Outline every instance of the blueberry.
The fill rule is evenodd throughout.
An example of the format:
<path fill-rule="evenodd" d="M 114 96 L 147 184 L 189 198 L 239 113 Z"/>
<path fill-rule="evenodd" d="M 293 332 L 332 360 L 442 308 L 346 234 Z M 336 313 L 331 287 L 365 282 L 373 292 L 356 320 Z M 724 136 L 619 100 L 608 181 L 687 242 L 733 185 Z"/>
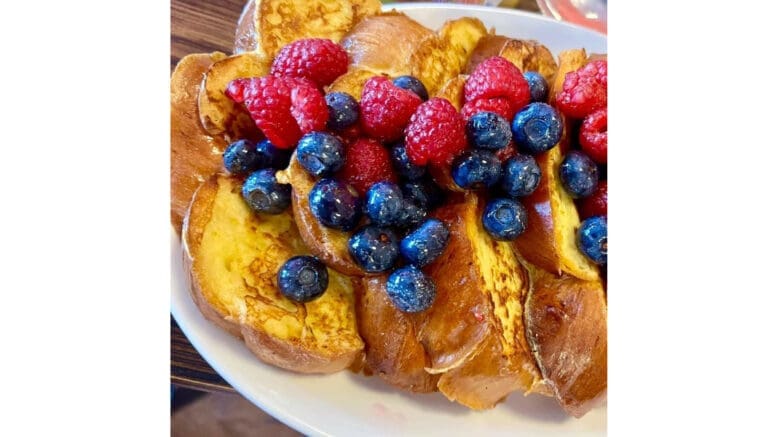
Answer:
<path fill-rule="evenodd" d="M 538 154 L 546 151 L 553 147 L 561 139 L 563 128 L 562 119 L 559 113 L 552 107 L 546 103 L 536 102 L 528 105 L 516 114 L 512 123 L 512 129 L 513 137 L 520 148 L 524 151 L 531 154 Z"/>
<path fill-rule="evenodd" d="M 408 199 L 404 199 L 402 214 L 399 225 L 400 228 L 411 228 L 422 222 L 427 216 L 427 211 Z"/>
<path fill-rule="evenodd" d="M 266 161 L 261 153 L 257 153 L 257 148 L 255 144 L 245 139 L 241 139 L 230 144 L 225 150 L 223 154 L 223 160 L 225 169 L 230 173 L 235 174 L 245 174 L 262 168 L 267 167 Z"/>
<path fill-rule="evenodd" d="M 249 175 L 244 182 L 242 188 L 242 196 L 250 208 L 256 212 L 270 214 L 279 214 L 286 210 L 291 202 L 291 185 L 279 183 L 275 177 L 276 169 L 261 169 Z"/>
<path fill-rule="evenodd" d="M 405 259 L 410 263 L 418 267 L 422 267 L 430 263 L 443 253 L 448 243 L 450 233 L 446 225 L 442 221 L 432 218 L 427 220 L 415 230 L 403 238 L 400 244 L 400 252 Z"/>
<path fill-rule="evenodd" d="M 374 184 L 369 188 L 366 194 L 365 208 L 366 212 L 373 224 L 381 226 L 393 226 L 399 224 L 402 217 L 403 195 L 400 189 L 396 184 L 386 181 L 382 181 Z"/>
<path fill-rule="evenodd" d="M 598 184 L 598 169 L 596 164 L 592 159 L 582 152 L 576 150 L 568 153 L 564 158 L 560 166 L 559 173 L 562 184 L 568 192 L 574 198 L 580 198 L 589 196 L 593 194 Z"/>
<path fill-rule="evenodd" d="M 402 178 L 406 180 L 416 180 L 422 177 L 426 171 L 425 167 L 412 164 L 408 157 L 405 145 L 402 142 L 392 147 L 391 152 L 391 158 L 393 167 Z"/>
<path fill-rule="evenodd" d="M 389 229 L 373 225 L 369 225 L 359 230 L 351 236 L 348 242 L 348 249 L 353 259 L 361 268 L 370 273 L 384 272 L 393 267 L 399 257 L 399 250 L 398 239 L 395 233 Z"/>
<path fill-rule="evenodd" d="M 548 95 L 548 84 L 542 75 L 536 72 L 525 72 L 523 75 L 529 85 L 532 102 L 546 102 Z"/>
<path fill-rule="evenodd" d="M 465 152 L 454 160 L 451 172 L 454 182 L 462 188 L 469 189 L 473 189 L 483 187 L 490 187 L 494 185 L 499 181 L 501 174 L 501 163 L 494 153 L 480 149 L 474 149 Z"/>
<path fill-rule="evenodd" d="M 263 156 L 264 162 L 267 167 L 278 169 L 285 169 L 289 164 L 293 149 L 282 149 L 275 146 L 268 140 L 264 140 L 257 145 L 256 149 L 259 154 Z"/>
<path fill-rule="evenodd" d="M 326 290 L 328 286 L 328 272 L 324 264 L 316 258 L 312 256 L 295 256 L 286 261 L 281 267 L 277 275 L 277 279 L 278 287 L 282 294 L 291 300 L 302 303 L 311 301 L 321 296 Z"/>
<path fill-rule="evenodd" d="M 329 113 L 329 117 L 327 123 L 327 127 L 332 130 L 342 130 L 352 125 L 359 120 L 359 105 L 355 98 L 348 94 L 343 92 L 334 92 L 326 95 L 325 98 Z"/>
<path fill-rule="evenodd" d="M 436 288 L 434 282 L 425 274 L 415 266 L 409 265 L 396 270 L 389 275 L 386 286 L 387 295 L 395 306 L 400 311 L 411 313 L 419 312 L 429 308 L 432 304 L 436 296 Z"/>
<path fill-rule="evenodd" d="M 541 179 L 541 171 L 535 160 L 532 156 L 519 154 L 505 161 L 503 165 L 503 173 L 501 183 L 501 187 L 506 194 L 512 197 L 518 197 L 527 196 L 535 191 L 539 184 Z"/>
<path fill-rule="evenodd" d="M 577 234 L 577 244 L 580 250 L 592 261 L 599 265 L 606 265 L 607 261 L 607 221 L 605 216 L 594 216 L 588 218 L 582 222 Z"/>
<path fill-rule="evenodd" d="M 503 198 L 496 198 L 488 202 L 482 216 L 482 222 L 485 229 L 495 240 L 508 241 L 513 240 L 526 230 L 528 219 L 527 212 L 523 205 L 513 199 Z"/>
<path fill-rule="evenodd" d="M 310 132 L 302 137 L 299 141 L 297 147 L 297 158 L 300 164 L 313 176 L 330 176 L 344 166 L 345 158 L 345 148 L 341 141 L 334 135 L 324 132 Z"/>
<path fill-rule="evenodd" d="M 362 204 L 357 191 L 349 185 L 333 179 L 325 178 L 318 181 L 310 191 L 308 198 L 311 211 L 320 223 L 328 227 L 346 231 L 352 230 L 358 224 L 362 211 Z"/>
<path fill-rule="evenodd" d="M 444 193 L 442 189 L 429 179 L 424 178 L 420 180 L 402 183 L 401 188 L 405 199 L 424 210 L 429 210 L 433 209 L 442 203 L 444 199 Z"/>
<path fill-rule="evenodd" d="M 398 87 L 411 91 L 420 97 L 422 101 L 427 101 L 429 98 L 428 92 L 426 88 L 422 82 L 418 79 L 412 76 L 399 76 L 393 80 L 393 84 Z"/>
<path fill-rule="evenodd" d="M 502 149 L 508 145 L 512 136 L 511 129 L 509 122 L 497 114 L 490 112 L 479 112 L 468 119 L 466 126 L 466 132 L 471 145 L 475 147 L 494 150 Z"/>

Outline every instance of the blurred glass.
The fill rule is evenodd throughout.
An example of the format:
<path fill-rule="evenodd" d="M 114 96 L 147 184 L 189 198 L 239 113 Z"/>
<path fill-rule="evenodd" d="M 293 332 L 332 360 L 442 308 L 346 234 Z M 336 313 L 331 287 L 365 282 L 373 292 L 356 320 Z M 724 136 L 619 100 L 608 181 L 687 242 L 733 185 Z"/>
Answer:
<path fill-rule="evenodd" d="M 544 15 L 553 17 L 561 21 L 565 21 L 592 29 L 605 34 L 607 33 L 607 0 L 537 0 L 537 3 Z"/>

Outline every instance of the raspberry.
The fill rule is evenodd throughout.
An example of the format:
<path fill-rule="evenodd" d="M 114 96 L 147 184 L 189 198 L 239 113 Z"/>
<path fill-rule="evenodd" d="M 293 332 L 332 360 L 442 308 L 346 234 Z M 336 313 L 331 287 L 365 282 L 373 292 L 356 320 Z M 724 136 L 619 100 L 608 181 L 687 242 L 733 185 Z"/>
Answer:
<path fill-rule="evenodd" d="M 556 105 L 565 115 L 575 118 L 582 118 L 599 109 L 607 106 L 607 61 L 599 60 L 590 63 L 578 70 L 566 74 L 561 92 L 556 96 Z"/>
<path fill-rule="evenodd" d="M 495 113 L 499 115 L 509 122 L 511 122 L 515 113 L 512 109 L 509 100 L 500 96 L 499 98 L 484 98 L 471 101 L 464 104 L 461 110 L 461 113 L 465 120 L 469 118 L 477 113 L 486 111 Z"/>
<path fill-rule="evenodd" d="M 412 92 L 394 85 L 388 78 L 381 76 L 371 77 L 365 84 L 361 96 L 360 108 L 361 114 L 360 118 L 363 131 L 372 137 L 384 141 L 393 141 L 401 138 L 404 129 L 416 109 L 423 101 Z"/>
<path fill-rule="evenodd" d="M 397 176 L 392 166 L 389 151 L 374 139 L 361 138 L 347 148 L 344 165 L 337 175 L 338 179 L 351 185 L 364 197 L 370 186 L 379 181 L 386 181 L 397 182 Z"/>
<path fill-rule="evenodd" d="M 238 103 L 243 103 L 257 126 L 272 144 L 280 148 L 285 149 L 293 148 L 303 134 L 313 131 L 324 130 L 328 116 L 328 109 L 324 98 L 312 82 L 304 79 L 284 78 L 266 76 L 261 78 L 237 79 L 229 83 L 225 93 L 229 98 Z"/>
<path fill-rule="evenodd" d="M 271 74 L 275 76 L 306 78 L 313 81 L 320 88 L 330 84 L 338 77 L 346 72 L 348 65 L 348 58 L 347 53 L 342 47 L 328 39 L 311 38 L 298 40 L 283 47 L 274 60 L 271 69 Z"/>
<path fill-rule="evenodd" d="M 496 56 L 489 58 L 478 64 L 466 80 L 464 88 L 464 96 L 466 102 L 483 98 L 505 97 L 511 104 L 511 111 L 515 113 L 531 101 L 531 94 L 529 85 L 522 73 L 516 66 L 504 58 Z"/>
<path fill-rule="evenodd" d="M 436 165 L 449 165 L 456 156 L 467 148 L 467 140 L 465 128 L 465 121 L 448 100 L 440 98 L 432 98 L 418 107 L 416 111 L 412 116 L 406 130 L 406 138 L 405 143 L 408 156 L 411 162 L 416 165 L 425 165 L 429 162 Z"/>
<path fill-rule="evenodd" d="M 582 199 L 579 201 L 578 208 L 581 220 L 595 216 L 607 216 L 607 181 L 605 180 L 599 182 L 596 189 L 592 195 Z"/>
<path fill-rule="evenodd" d="M 600 164 L 607 164 L 607 108 L 602 108 L 586 116 L 580 128 L 579 139 L 582 150 L 586 152 L 594 161 Z"/>

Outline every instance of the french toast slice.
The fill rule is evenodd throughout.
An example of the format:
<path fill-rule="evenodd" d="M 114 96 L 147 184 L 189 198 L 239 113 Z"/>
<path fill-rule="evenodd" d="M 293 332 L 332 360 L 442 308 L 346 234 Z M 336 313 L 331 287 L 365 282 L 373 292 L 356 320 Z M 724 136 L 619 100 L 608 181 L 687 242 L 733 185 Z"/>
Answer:
<path fill-rule="evenodd" d="M 223 135 L 228 142 L 244 138 L 256 141 L 261 138 L 261 134 L 245 107 L 235 103 L 225 95 L 226 88 L 230 81 L 239 78 L 245 78 L 263 76 L 269 73 L 272 62 L 256 53 L 249 52 L 231 56 L 216 62 L 209 68 L 202 82 L 198 103 L 200 122 L 210 135 Z"/>
<path fill-rule="evenodd" d="M 241 197 L 242 182 L 236 178 L 216 174 L 201 185 L 194 196 L 183 226 L 183 252 L 184 266 L 189 273 L 192 298 L 205 317 L 234 335 L 242 338 L 250 350 L 262 361 L 292 371 L 304 373 L 329 373 L 345 369 L 362 353 L 363 345 L 356 324 L 354 285 L 351 278 L 330 270 L 328 289 L 319 299 L 303 304 L 286 299 L 277 288 L 277 272 L 283 263 L 293 256 L 309 253 L 299 234 L 290 211 L 277 215 L 253 214 Z"/>
<path fill-rule="evenodd" d="M 468 59 L 467 65 L 463 70 L 466 74 L 470 74 L 478 64 L 487 58 L 494 56 L 501 56 L 517 66 L 522 72 L 535 71 L 541 74 L 546 80 L 550 84 L 556 76 L 558 66 L 552 53 L 545 46 L 534 40 L 522 40 L 509 38 L 501 35 L 493 35 L 489 34 L 481 38 Z"/>
<path fill-rule="evenodd" d="M 190 54 L 181 59 L 172 73 L 170 84 L 171 113 L 170 111 L 171 129 L 170 145 L 171 149 L 170 171 L 171 223 L 180 235 L 183 220 L 193 195 L 202 182 L 222 168 L 222 154 L 227 145 L 222 136 L 211 136 L 202 126 L 199 120 L 198 99 L 201 83 L 204 76 L 213 63 L 223 59 L 227 56 L 219 51 L 208 54 Z"/>
<path fill-rule="evenodd" d="M 322 225 L 311 212 L 308 199 L 309 194 L 317 180 L 305 170 L 298 161 L 294 152 L 291 158 L 288 168 L 275 174 L 280 183 L 289 183 L 292 187 L 292 193 L 291 197 L 293 214 L 302 240 L 313 254 L 329 267 L 343 274 L 357 277 L 364 276 L 365 272 L 354 262 L 347 248 L 347 244 L 349 237 L 348 233 Z"/>
<path fill-rule="evenodd" d="M 464 104 L 464 85 L 468 76 L 460 74 L 455 77 L 451 78 L 440 87 L 435 96 L 448 100 L 459 112 Z"/>
<path fill-rule="evenodd" d="M 541 372 L 562 407 L 575 417 L 581 417 L 606 395 L 607 381 L 607 305 L 604 290 L 601 281 L 585 281 L 566 274 L 558 276 L 529 265 L 532 287 L 524 306 L 525 310 L 526 334 Z"/>
<path fill-rule="evenodd" d="M 358 101 L 360 100 L 363 88 L 366 82 L 371 78 L 380 74 L 370 70 L 354 66 L 350 66 L 346 72 L 340 76 L 331 84 L 326 89 L 327 93 L 338 92 L 343 92 L 348 94 Z"/>

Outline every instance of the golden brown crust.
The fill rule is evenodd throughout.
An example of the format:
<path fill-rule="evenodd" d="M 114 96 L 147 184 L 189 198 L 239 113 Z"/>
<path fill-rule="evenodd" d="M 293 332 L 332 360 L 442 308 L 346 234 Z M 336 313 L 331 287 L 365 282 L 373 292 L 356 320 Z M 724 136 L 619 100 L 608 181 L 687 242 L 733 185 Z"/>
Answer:
<path fill-rule="evenodd" d="M 367 69 L 352 66 L 348 68 L 347 72 L 340 76 L 330 85 L 326 89 L 327 93 L 336 92 L 343 92 L 348 94 L 355 98 L 358 102 L 360 100 L 363 87 L 367 80 L 379 74 Z"/>
<path fill-rule="evenodd" d="M 381 0 L 350 0 L 353 11 L 353 21 L 354 25 L 358 23 L 365 18 L 371 16 L 380 14 L 382 5 Z"/>
<path fill-rule="evenodd" d="M 460 74 L 450 79 L 441 86 L 437 92 L 436 96 L 447 100 L 459 111 L 464 104 L 464 85 L 468 76 Z"/>
<path fill-rule="evenodd" d="M 459 70 L 463 70 L 466 66 L 468 60 L 482 38 L 486 37 L 489 33 L 484 24 L 479 19 L 471 17 L 462 17 L 454 20 L 449 20 L 442 26 L 438 32 L 439 35 L 444 41 L 448 42 L 449 46 L 458 60 Z"/>
<path fill-rule="evenodd" d="M 226 57 L 223 53 L 215 52 L 211 54 L 192 54 L 182 58 L 173 72 L 170 85 L 171 97 L 171 133 L 170 142 L 171 152 L 170 171 L 171 221 L 176 231 L 180 234 L 183 219 L 193 194 L 203 181 L 222 168 L 222 154 L 227 144 L 223 138 L 209 135 L 200 124 L 198 109 L 198 96 L 203 76 L 213 63 Z"/>
<path fill-rule="evenodd" d="M 500 35 L 487 35 L 482 38 L 472 53 L 464 70 L 467 74 L 471 73 L 478 64 L 489 57 L 500 56 L 508 60 L 519 68 L 522 72 L 535 71 L 541 74 L 550 85 L 556 76 L 558 66 L 552 54 L 546 47 L 534 40 L 525 40 L 513 39 Z"/>
<path fill-rule="evenodd" d="M 549 102 L 555 102 L 556 95 L 562 90 L 564 81 L 567 73 L 574 71 L 584 66 L 587 61 L 588 57 L 585 50 L 581 48 L 582 49 L 571 49 L 560 52 L 557 72 L 553 80 L 549 83 L 550 87 L 549 92 Z"/>
<path fill-rule="evenodd" d="M 576 417 L 581 417 L 606 394 L 607 382 L 607 306 L 601 281 L 585 281 L 564 274 L 560 277 L 538 269 L 530 269 L 533 281 L 533 286 L 525 305 L 526 332 L 542 372 L 563 408 Z"/>

